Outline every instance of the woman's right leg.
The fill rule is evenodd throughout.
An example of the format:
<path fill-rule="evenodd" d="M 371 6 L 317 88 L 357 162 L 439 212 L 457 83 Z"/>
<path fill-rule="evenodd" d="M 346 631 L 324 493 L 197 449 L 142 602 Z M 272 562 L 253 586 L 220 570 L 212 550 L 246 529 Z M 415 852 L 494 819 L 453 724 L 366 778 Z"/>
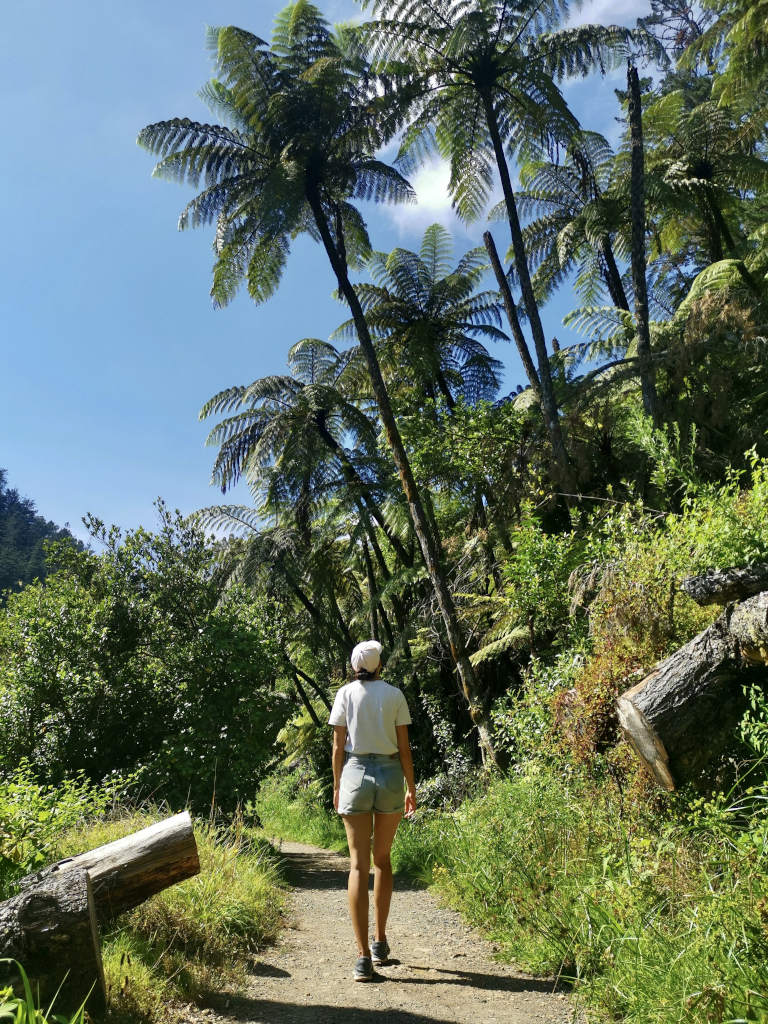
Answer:
<path fill-rule="evenodd" d="M 368 890 L 370 866 L 370 853 L 373 816 L 370 812 L 351 815 L 342 815 L 346 831 L 350 855 L 350 868 L 348 884 L 349 912 L 358 948 L 358 955 L 371 957 L 368 935 Z"/>

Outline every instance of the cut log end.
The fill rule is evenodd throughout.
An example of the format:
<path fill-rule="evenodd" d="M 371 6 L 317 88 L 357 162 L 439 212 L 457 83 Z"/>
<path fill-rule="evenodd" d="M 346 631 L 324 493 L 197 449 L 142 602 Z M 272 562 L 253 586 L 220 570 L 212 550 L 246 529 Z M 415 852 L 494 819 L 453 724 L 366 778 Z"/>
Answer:
<path fill-rule="evenodd" d="M 91 1012 L 100 1010 L 105 1005 L 105 987 L 94 899 L 90 879 L 86 871 L 76 869 L 64 875 L 49 878 L 36 889 L 25 892 L 0 905 L 0 956 L 8 956 L 21 962 L 30 977 L 39 988 L 41 997 L 46 1003 L 55 997 L 55 1010 L 75 1011 L 85 1000 Z M 16 984 L 18 980 L 12 968 L 4 964 L 0 971 L 0 981 Z"/>
<path fill-rule="evenodd" d="M 768 648 L 768 592 L 763 592 L 726 609 L 714 622 L 685 645 L 657 665 L 643 680 L 620 696 L 617 709 L 625 734 L 638 754 L 664 788 L 671 789 L 689 782 L 696 785 L 705 780 L 705 765 L 726 749 L 747 706 L 745 687 L 755 684 L 765 687 L 768 677 L 765 666 L 765 655 Z"/>
<path fill-rule="evenodd" d="M 617 702 L 617 712 L 620 725 L 625 736 L 637 754 L 661 786 L 668 791 L 673 791 L 676 787 L 669 769 L 669 758 L 663 743 L 640 710 L 626 697 L 620 697 Z"/>

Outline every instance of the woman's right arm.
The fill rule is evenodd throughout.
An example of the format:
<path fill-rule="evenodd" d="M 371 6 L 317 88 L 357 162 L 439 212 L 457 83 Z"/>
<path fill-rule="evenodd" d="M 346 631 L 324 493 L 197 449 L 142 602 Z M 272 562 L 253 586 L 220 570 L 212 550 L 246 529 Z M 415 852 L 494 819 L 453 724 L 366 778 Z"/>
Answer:
<path fill-rule="evenodd" d="M 410 816 L 416 810 L 416 798 L 413 762 L 408 733 L 408 725 L 397 725 L 396 729 L 399 757 L 406 783 L 407 790 L 405 802 L 405 815 Z"/>
<path fill-rule="evenodd" d="M 334 725 L 332 756 L 332 766 L 334 781 L 334 808 L 338 811 L 341 775 L 343 770 L 345 754 L 346 735 L 347 733 L 346 726 L 342 726 Z"/>

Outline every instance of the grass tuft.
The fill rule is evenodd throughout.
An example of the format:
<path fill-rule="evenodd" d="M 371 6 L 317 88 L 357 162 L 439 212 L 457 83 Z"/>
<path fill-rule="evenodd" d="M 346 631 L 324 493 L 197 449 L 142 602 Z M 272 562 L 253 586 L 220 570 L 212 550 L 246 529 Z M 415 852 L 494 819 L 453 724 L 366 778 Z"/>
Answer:
<path fill-rule="evenodd" d="M 302 784 L 297 774 L 272 775 L 262 785 L 254 802 L 254 808 L 267 835 L 308 843 L 339 852 L 347 852 L 346 836 L 341 818 L 326 806 L 319 783 Z"/>

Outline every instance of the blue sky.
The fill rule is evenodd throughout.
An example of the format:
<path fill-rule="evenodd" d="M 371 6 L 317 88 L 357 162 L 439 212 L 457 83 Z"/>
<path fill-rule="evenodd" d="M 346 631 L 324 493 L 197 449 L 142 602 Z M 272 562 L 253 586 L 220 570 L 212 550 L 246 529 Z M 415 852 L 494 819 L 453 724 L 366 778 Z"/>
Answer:
<path fill-rule="evenodd" d="M 301 337 L 326 337 L 345 315 L 330 296 L 335 284 L 321 251 L 308 240 L 298 241 L 277 296 L 258 308 L 243 295 L 225 310 L 213 310 L 209 296 L 212 259 L 210 231 L 176 232 L 177 216 L 191 193 L 178 185 L 151 178 L 152 158 L 134 143 L 143 125 L 175 115 L 209 119 L 196 93 L 212 72 L 203 34 L 207 24 L 237 24 L 267 38 L 282 0 L 187 0 L 183 3 L 25 0 L 4 11 L 4 32 L 0 42 L 0 105 L 6 135 L 0 159 L 0 200 L 5 238 L 0 254 L 2 345 L 0 465 L 8 470 L 9 484 L 35 501 L 40 513 L 85 537 L 79 518 L 89 512 L 119 526 L 154 525 L 153 501 L 159 496 L 186 513 L 208 504 L 249 499 L 244 488 L 224 498 L 208 484 L 214 451 L 203 446 L 208 427 L 196 419 L 201 404 L 218 390 L 284 369 L 286 350 Z M 445 169 L 436 163 L 411 178 L 422 200 L 416 209 L 366 211 L 374 247 L 385 251 L 398 244 L 415 249 L 426 225 L 440 219 L 454 232 L 457 255 L 479 241 L 484 225 L 464 229 L 451 214 L 444 189 Z M 568 98 L 585 126 L 616 137 L 614 87 L 621 84 L 620 72 L 612 82 L 593 77 L 568 87 Z M 577 20 L 632 23 L 648 7 L 642 0 L 596 1 L 585 4 Z M 547 334 L 567 337 L 559 323 L 571 300 L 564 294 L 544 312 Z M 319 1 L 332 21 L 352 16 L 357 10 L 351 0 Z M 507 367 L 507 389 L 523 381 L 510 345 L 496 348 Z M 508 243 L 500 225 L 495 231 L 501 251 Z"/>

